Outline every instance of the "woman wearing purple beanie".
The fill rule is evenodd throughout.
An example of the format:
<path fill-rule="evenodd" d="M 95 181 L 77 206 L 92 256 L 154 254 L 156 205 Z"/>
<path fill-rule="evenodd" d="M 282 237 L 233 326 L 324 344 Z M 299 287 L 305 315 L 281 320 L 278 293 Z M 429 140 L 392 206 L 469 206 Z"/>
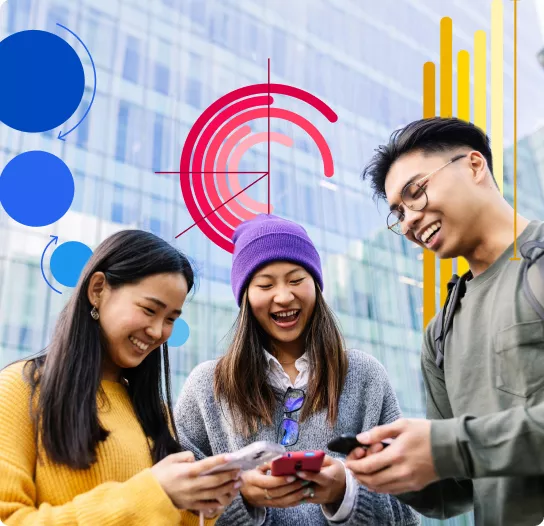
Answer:
<path fill-rule="evenodd" d="M 175 409 L 175 419 L 181 445 L 199 458 L 235 451 L 251 443 L 263 440 L 282 443 L 288 451 L 325 450 L 329 441 L 343 433 L 356 434 L 393 421 L 401 417 L 397 400 L 384 369 L 378 361 L 362 351 L 345 349 L 345 343 L 334 316 L 323 297 L 323 279 L 319 254 L 303 227 L 293 222 L 271 215 L 260 215 L 239 225 L 233 236 L 234 250 L 231 278 L 234 295 L 240 309 L 228 350 L 220 359 L 202 363 L 193 370 L 186 382 Z M 320 474 L 297 473 L 297 477 L 276 477 L 266 473 L 266 467 L 246 472 L 241 493 L 219 518 L 217 525 L 248 525 L 317 526 L 334 524 L 353 525 L 420 525 L 419 515 L 392 496 L 374 493 L 358 485 L 337 454 L 326 455 Z"/>

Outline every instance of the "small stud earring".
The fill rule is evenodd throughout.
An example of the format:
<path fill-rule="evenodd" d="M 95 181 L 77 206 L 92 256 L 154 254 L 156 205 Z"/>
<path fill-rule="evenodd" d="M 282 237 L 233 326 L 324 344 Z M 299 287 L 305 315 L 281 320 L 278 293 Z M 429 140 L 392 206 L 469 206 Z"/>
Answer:
<path fill-rule="evenodd" d="M 91 316 L 95 321 L 99 319 L 100 316 L 98 311 L 96 307 L 97 306 L 93 306 L 93 307 L 90 314 L 91 314 Z"/>

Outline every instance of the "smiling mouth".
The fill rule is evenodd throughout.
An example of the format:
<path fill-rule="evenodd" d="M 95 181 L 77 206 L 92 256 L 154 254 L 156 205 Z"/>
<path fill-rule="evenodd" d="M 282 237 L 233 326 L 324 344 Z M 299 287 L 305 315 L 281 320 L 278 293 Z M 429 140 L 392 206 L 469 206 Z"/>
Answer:
<path fill-rule="evenodd" d="M 143 354 L 144 353 L 149 349 L 150 345 L 130 335 L 129 339 L 133 345 L 133 346 L 137 348 L 139 352 Z"/>
<path fill-rule="evenodd" d="M 296 321 L 297 321 L 300 316 L 301 310 L 299 309 L 292 309 L 294 310 L 287 311 L 280 313 L 271 313 L 270 315 L 275 322 L 279 325 L 286 325 L 291 324 Z"/>
<path fill-rule="evenodd" d="M 442 221 L 436 221 L 421 234 L 420 241 L 425 245 L 431 245 L 433 239 L 442 228 Z"/>
<path fill-rule="evenodd" d="M 429 246 L 432 242 L 432 241 L 439 231 L 440 230 L 438 230 L 434 232 L 426 239 L 427 240 L 423 243 L 427 246 Z"/>

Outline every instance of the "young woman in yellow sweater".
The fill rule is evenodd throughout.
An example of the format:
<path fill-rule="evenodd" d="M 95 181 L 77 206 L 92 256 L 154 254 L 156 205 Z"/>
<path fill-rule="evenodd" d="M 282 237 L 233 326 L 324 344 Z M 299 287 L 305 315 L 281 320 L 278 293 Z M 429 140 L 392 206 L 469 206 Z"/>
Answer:
<path fill-rule="evenodd" d="M 214 475 L 203 475 L 208 469 L 227 463 L 228 455 L 222 455 L 195 462 L 192 454 L 181 450 L 172 418 L 170 380 L 167 340 L 194 281 L 193 271 L 186 257 L 165 241 L 152 234 L 137 230 L 115 233 L 99 245 L 83 270 L 77 286 L 59 317 L 50 345 L 36 357 L 10 365 L 0 372 L 0 520 L 10 526 L 36 525 L 125 526 L 197 525 L 199 511 L 213 518 L 238 494 L 240 472 L 232 471 Z M 215 517 L 205 523 L 214 524 Z"/>

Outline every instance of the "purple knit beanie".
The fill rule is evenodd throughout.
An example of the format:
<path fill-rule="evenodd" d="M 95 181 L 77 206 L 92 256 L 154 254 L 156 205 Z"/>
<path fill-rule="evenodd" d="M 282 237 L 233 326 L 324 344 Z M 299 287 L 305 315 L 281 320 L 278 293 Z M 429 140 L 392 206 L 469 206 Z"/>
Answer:
<path fill-rule="evenodd" d="M 231 274 L 231 282 L 236 301 L 240 307 L 244 290 L 253 274 L 262 266 L 275 261 L 288 261 L 299 264 L 311 273 L 321 290 L 323 290 L 323 282 L 320 256 L 304 228 L 293 222 L 273 215 L 262 214 L 240 224 L 236 229 L 233 235 L 232 240 L 235 246 Z"/>

